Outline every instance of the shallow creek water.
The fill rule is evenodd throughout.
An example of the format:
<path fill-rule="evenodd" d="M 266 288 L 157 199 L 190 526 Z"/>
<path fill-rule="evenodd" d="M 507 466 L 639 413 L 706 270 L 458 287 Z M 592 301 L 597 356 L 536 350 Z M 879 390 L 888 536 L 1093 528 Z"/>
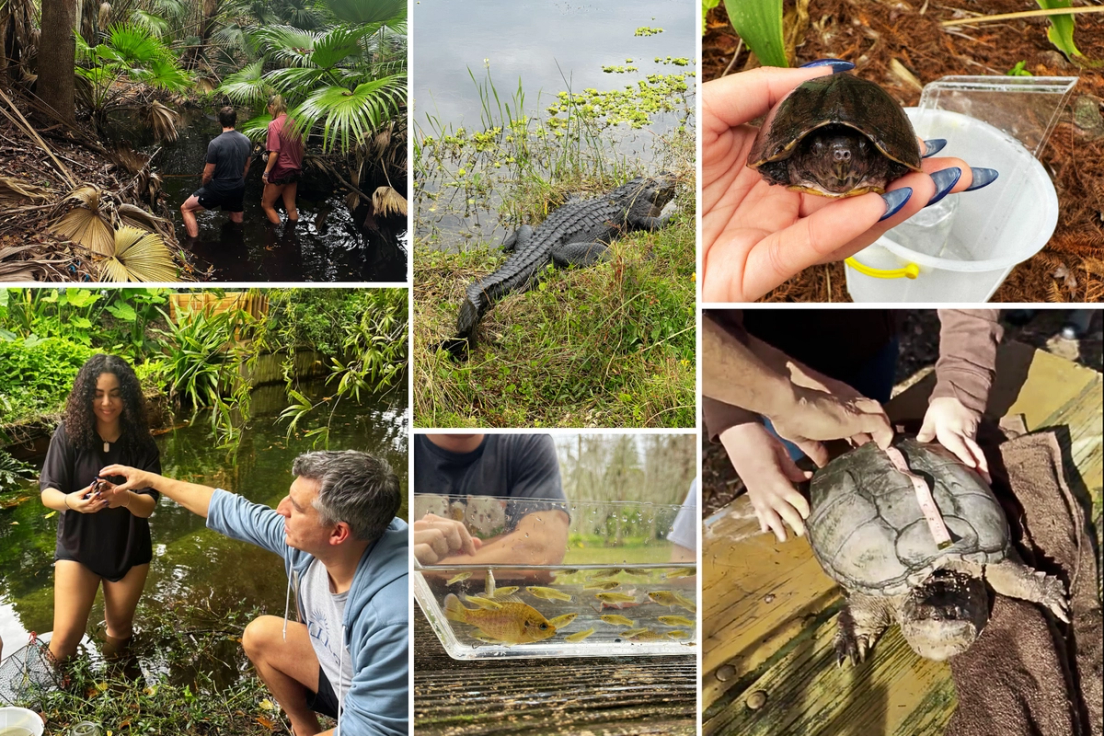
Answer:
<path fill-rule="evenodd" d="M 207 530 L 203 519 L 163 497 L 150 520 L 154 557 L 135 625 L 140 636 L 142 606 L 171 610 L 172 602 L 184 599 L 193 604 L 209 606 L 213 612 L 262 607 L 269 613 L 283 616 L 287 580 L 280 557 Z M 312 449 L 309 439 L 285 438 L 286 425 L 275 420 L 285 404 L 281 386 L 257 388 L 253 397 L 254 416 L 232 452 L 215 448 L 202 413 L 191 425 L 178 427 L 157 437 L 164 475 L 231 490 L 261 504 L 275 507 L 288 491 L 294 457 Z M 52 630 L 53 602 L 52 566 L 57 516 L 39 503 L 36 482 L 28 487 L 30 498 L 17 506 L 0 510 L 0 631 L 6 656 L 27 642 L 28 631 L 43 633 Z M 342 401 L 330 424 L 330 449 L 359 449 L 386 459 L 397 473 L 405 493 L 407 482 L 407 430 L 409 422 L 405 379 L 395 391 L 367 399 L 359 406 Z M 102 638 L 103 605 L 100 593 L 90 617 L 90 631 L 99 628 L 95 638 Z M 328 417 L 320 414 L 300 429 L 301 433 L 325 423 Z M 232 668 L 220 675 L 225 680 L 239 676 Z M 310 395 L 320 396 L 324 387 L 316 385 Z M 157 663 L 142 663 L 149 669 L 158 667 Z M 398 517 L 406 519 L 405 505 Z"/>

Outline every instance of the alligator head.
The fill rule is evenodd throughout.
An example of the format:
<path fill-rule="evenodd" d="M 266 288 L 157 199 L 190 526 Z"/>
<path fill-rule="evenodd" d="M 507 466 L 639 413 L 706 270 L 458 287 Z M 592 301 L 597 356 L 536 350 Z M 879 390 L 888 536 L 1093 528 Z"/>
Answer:
<path fill-rule="evenodd" d="M 674 197 L 677 179 L 674 175 L 665 172 L 652 177 L 639 177 L 631 180 L 612 191 L 611 198 L 623 204 L 631 217 L 657 217 L 666 204 Z"/>

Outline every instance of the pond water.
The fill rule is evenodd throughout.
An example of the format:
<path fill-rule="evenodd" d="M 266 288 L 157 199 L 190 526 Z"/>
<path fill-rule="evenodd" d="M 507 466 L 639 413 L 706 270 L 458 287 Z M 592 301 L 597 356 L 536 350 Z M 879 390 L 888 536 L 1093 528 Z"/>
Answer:
<path fill-rule="evenodd" d="M 280 557 L 207 530 L 203 519 L 163 497 L 150 521 L 154 557 L 135 626 L 140 636 L 142 607 L 168 612 L 180 600 L 215 612 L 263 607 L 268 613 L 283 616 L 287 580 Z M 275 420 L 285 404 L 281 387 L 260 387 L 253 394 L 254 416 L 233 451 L 216 449 L 202 413 L 190 426 L 180 426 L 157 438 L 164 475 L 235 491 L 256 502 L 275 507 L 286 494 L 292 479 L 290 470 L 295 456 L 315 448 L 301 434 L 328 421 L 328 416 L 313 417 L 290 442 L 285 437 L 286 425 Z M 0 510 L 0 631 L 6 656 L 26 643 L 28 632 L 44 633 L 52 629 L 53 604 L 52 567 L 57 518 L 39 502 L 36 482 L 28 487 L 29 500 L 11 508 Z M 385 395 L 367 398 L 360 406 L 341 401 L 330 423 L 330 449 L 359 449 L 386 459 L 400 477 L 405 497 L 407 482 L 407 436 L 409 417 L 405 379 Z M 101 592 L 90 616 L 90 630 L 104 620 Z M 310 393 L 319 398 L 324 387 L 316 384 Z M 239 676 L 233 668 L 215 679 Z M 406 519 L 405 503 L 398 516 Z"/>
<path fill-rule="evenodd" d="M 547 110 L 562 90 L 577 95 L 589 88 L 604 92 L 634 87 L 651 76 L 694 73 L 696 65 L 672 65 L 669 58 L 695 59 L 698 6 L 684 0 L 643 0 L 633 3 L 520 3 L 508 0 L 488 0 L 477 4 L 450 0 L 414 3 L 413 91 L 415 131 L 419 139 L 463 128 L 469 133 L 484 131 L 479 82 L 489 94 L 488 78 L 502 102 L 513 107 L 519 84 L 524 92 L 524 114 L 539 118 L 551 117 Z M 491 185 L 470 186 L 471 179 L 506 177 L 505 169 L 472 169 L 468 163 L 445 162 L 443 171 L 426 170 L 416 185 L 416 240 L 436 249 L 453 252 L 465 249 L 470 241 L 499 241 L 517 224 L 499 222 L 503 192 Z M 650 123 L 637 131 L 622 123 L 602 131 L 603 156 L 634 162 L 652 174 L 663 166 L 662 136 L 693 122 L 695 78 L 689 77 L 685 101 L 677 111 L 652 113 Z M 653 35 L 634 35 L 642 28 L 661 30 Z M 606 73 L 602 67 L 623 69 Z M 497 118 L 497 102 L 490 98 Z"/>
<path fill-rule="evenodd" d="M 222 131 L 213 115 L 187 109 L 183 114 L 178 141 L 162 146 L 153 167 L 163 178 L 163 189 L 180 245 L 192 255 L 199 272 L 210 270 L 206 280 L 224 282 L 406 282 L 408 244 L 405 218 L 374 218 L 375 229 L 364 226 L 366 210 L 362 205 L 354 214 L 346 205 L 344 197 L 327 177 L 307 169 L 297 191 L 298 225 L 289 225 L 281 205 L 277 205 L 284 223 L 278 226 L 270 225 L 261 208 L 263 162 L 254 156 L 246 182 L 244 222 L 240 225 L 229 223 L 229 215 L 218 210 L 199 213 L 199 238 L 189 241 L 178 207 L 199 187 L 208 143 Z M 145 132 L 132 129 L 125 120 L 116 120 L 114 133 L 142 143 Z M 386 182 L 362 182 L 365 193 Z M 143 150 L 151 153 L 157 146 L 144 145 Z"/>

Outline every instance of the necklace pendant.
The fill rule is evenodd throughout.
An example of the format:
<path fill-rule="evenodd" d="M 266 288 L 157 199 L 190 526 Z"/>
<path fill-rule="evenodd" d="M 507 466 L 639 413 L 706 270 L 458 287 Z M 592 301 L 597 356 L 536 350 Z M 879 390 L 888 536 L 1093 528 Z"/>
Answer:
<path fill-rule="evenodd" d="M 110 443 L 106 441 L 105 440 L 103 447 L 104 452 L 107 453 L 110 451 Z"/>

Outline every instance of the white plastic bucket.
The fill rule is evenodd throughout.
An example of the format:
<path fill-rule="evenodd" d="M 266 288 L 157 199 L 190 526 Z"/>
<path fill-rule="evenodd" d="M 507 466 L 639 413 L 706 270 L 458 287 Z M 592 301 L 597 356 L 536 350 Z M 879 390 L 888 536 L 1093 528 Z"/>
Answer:
<path fill-rule="evenodd" d="M 15 727 L 26 729 L 34 736 L 41 736 L 44 732 L 44 725 L 40 717 L 34 712 L 28 709 L 12 707 L 0 707 L 0 729 Z"/>
<path fill-rule="evenodd" d="M 1041 164 L 1015 138 L 988 124 L 959 113 L 936 109 L 905 108 L 918 135 L 924 138 L 945 138 L 949 142 L 940 155 L 957 156 L 978 167 L 992 168 L 1000 172 L 997 180 L 980 190 L 949 195 L 946 199 L 958 198 L 953 222 L 945 244 L 933 236 L 933 247 L 921 251 L 903 246 L 894 239 L 897 227 L 855 256 L 857 262 L 868 269 L 889 272 L 878 276 L 864 275 L 849 264 L 846 270 L 847 289 L 855 302 L 904 302 L 919 303 L 986 302 L 1016 265 L 1032 257 L 1046 245 L 1058 222 L 1058 200 L 1053 184 Z"/>

